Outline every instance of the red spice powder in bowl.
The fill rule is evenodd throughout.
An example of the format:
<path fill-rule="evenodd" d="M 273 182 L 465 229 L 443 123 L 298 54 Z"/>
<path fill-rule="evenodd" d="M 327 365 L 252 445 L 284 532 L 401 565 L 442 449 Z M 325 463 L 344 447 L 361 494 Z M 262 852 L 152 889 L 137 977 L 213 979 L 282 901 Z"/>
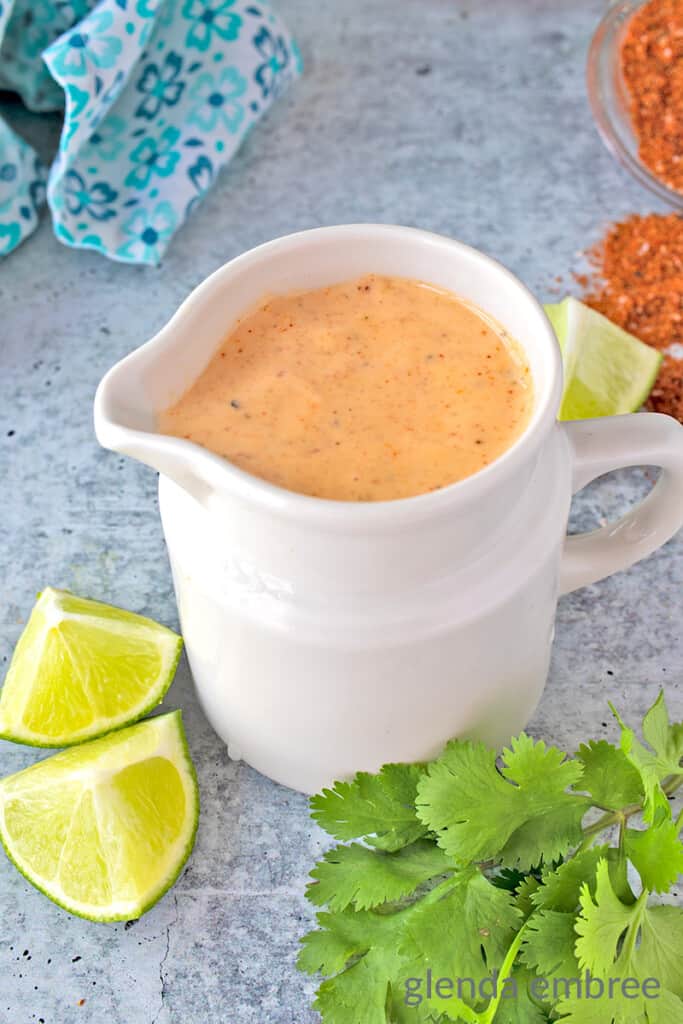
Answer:
<path fill-rule="evenodd" d="M 627 21 L 621 43 L 621 69 L 630 99 L 630 116 L 638 142 L 640 159 L 667 187 L 683 193 L 683 0 L 649 0 Z"/>
<path fill-rule="evenodd" d="M 593 272 L 577 278 L 585 293 L 583 300 L 623 328 L 664 353 L 664 361 L 648 402 L 648 409 L 673 415 L 683 423 L 683 218 L 676 214 L 633 216 L 609 227 L 605 236 L 587 255 Z"/>
<path fill-rule="evenodd" d="M 597 127 L 606 146 L 637 180 L 669 205 L 683 212 L 683 0 L 619 0 L 609 8 L 597 29 L 590 46 L 587 69 L 588 93 Z"/>

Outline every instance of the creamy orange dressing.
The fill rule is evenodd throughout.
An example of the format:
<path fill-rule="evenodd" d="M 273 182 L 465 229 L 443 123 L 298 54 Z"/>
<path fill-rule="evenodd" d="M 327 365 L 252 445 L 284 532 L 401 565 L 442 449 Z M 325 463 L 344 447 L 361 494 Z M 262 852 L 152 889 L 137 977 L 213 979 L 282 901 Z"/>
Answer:
<path fill-rule="evenodd" d="M 414 280 L 368 275 L 356 280 L 310 291 L 269 298 L 238 322 L 199 378 L 174 406 L 159 415 L 160 431 L 191 440 L 223 456 L 244 470 L 293 491 L 336 500 L 371 501 L 402 498 L 435 490 L 475 473 L 507 450 L 528 424 L 533 400 L 530 372 L 520 347 L 480 311 L 449 293 Z"/>

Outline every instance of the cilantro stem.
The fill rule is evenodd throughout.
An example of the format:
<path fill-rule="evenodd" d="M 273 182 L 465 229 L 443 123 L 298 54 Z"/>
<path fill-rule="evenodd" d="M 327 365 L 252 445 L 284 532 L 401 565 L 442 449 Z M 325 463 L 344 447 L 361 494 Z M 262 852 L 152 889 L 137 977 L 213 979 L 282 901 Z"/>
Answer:
<path fill-rule="evenodd" d="M 498 981 L 500 985 L 497 996 L 491 1001 L 486 1009 L 478 1018 L 481 1024 L 492 1024 L 496 1015 L 502 996 L 502 989 L 512 973 L 515 961 L 523 940 L 525 931 L 529 922 L 527 920 L 522 926 L 516 935 L 507 952 L 501 967 Z"/>
<path fill-rule="evenodd" d="M 644 915 L 647 913 L 650 894 L 649 889 L 644 889 L 634 904 L 630 907 L 631 920 L 630 920 L 623 938 L 623 942 L 619 956 L 619 961 L 625 963 L 629 963 L 633 954 L 640 931 Z"/>
<path fill-rule="evenodd" d="M 465 1022 L 465 1024 L 481 1024 L 483 1018 L 468 1006 L 468 1005 L 461 1001 L 457 1007 L 458 1018 Z"/>
<path fill-rule="evenodd" d="M 576 852 L 582 852 L 591 846 L 594 837 L 608 828 L 617 824 L 623 829 L 627 821 L 633 816 L 643 811 L 643 804 L 631 804 L 617 811 L 609 811 L 591 825 L 584 829 L 584 839 Z M 669 775 L 662 783 L 662 789 L 667 797 L 674 795 L 678 789 L 683 786 L 683 774 Z"/>
<path fill-rule="evenodd" d="M 663 783 L 662 787 L 666 795 L 670 796 L 674 795 L 677 790 L 683 786 L 683 774 L 670 775 Z"/>

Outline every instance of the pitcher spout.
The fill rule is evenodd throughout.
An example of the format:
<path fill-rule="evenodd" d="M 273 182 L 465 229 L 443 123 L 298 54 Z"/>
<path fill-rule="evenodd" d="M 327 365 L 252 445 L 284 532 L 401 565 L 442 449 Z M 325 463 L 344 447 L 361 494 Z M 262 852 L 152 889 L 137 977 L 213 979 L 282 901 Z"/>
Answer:
<path fill-rule="evenodd" d="M 97 390 L 94 407 L 94 423 L 97 439 L 103 447 L 138 460 L 174 482 L 204 505 L 216 488 L 216 474 L 220 474 L 221 466 L 212 464 L 220 461 L 188 441 L 160 434 L 157 424 L 157 414 L 174 400 L 178 386 L 168 375 L 169 360 L 160 361 L 164 338 L 159 336 L 115 365 L 102 380 Z"/>

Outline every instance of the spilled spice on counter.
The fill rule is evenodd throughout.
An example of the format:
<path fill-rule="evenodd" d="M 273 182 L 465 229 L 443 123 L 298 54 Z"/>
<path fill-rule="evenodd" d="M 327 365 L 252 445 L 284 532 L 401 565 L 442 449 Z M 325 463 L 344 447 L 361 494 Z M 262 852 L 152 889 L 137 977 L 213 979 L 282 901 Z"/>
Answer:
<path fill-rule="evenodd" d="M 683 0 L 651 0 L 634 13 L 627 24 L 620 52 L 621 71 L 630 97 L 630 116 L 639 147 L 639 156 L 650 171 L 670 188 L 683 192 Z"/>
<path fill-rule="evenodd" d="M 683 423 L 683 218 L 675 214 L 634 216 L 610 226 L 604 238 L 586 254 L 592 269 L 589 274 L 576 276 L 585 293 L 583 301 L 641 340 L 663 352 L 665 358 L 648 403 L 648 408 L 673 415 Z"/>

